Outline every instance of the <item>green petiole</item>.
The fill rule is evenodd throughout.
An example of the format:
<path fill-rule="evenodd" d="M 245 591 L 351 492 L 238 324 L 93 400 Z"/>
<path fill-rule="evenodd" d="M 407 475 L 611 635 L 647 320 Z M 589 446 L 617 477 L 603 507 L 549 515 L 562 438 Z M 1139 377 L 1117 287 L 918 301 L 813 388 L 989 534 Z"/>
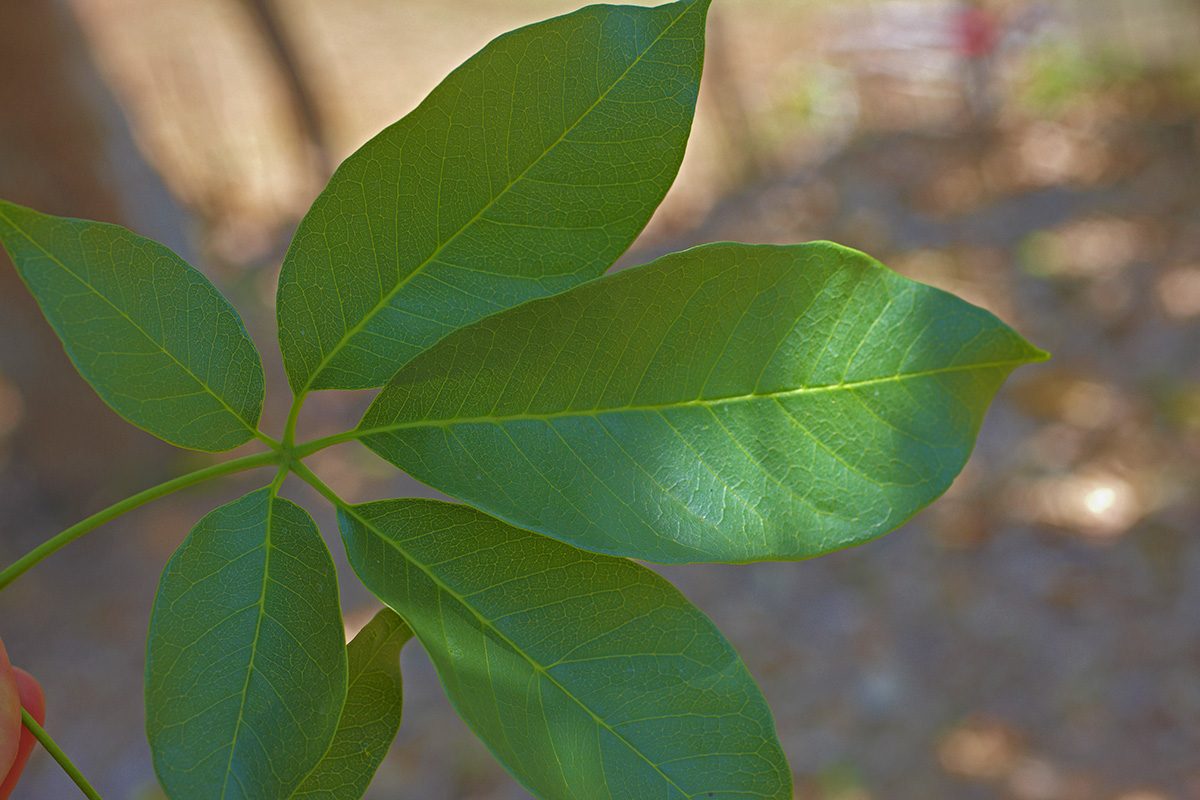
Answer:
<path fill-rule="evenodd" d="M 341 498 L 317 476 L 301 462 L 297 461 L 291 465 L 291 471 L 311 486 L 329 501 L 337 508 L 348 508 L 350 504 Z"/>
<path fill-rule="evenodd" d="M 22 708 L 22 721 L 25 726 L 67 774 L 89 800 L 102 800 L 101 796 L 90 784 L 57 744 L 26 710 Z"/>
<path fill-rule="evenodd" d="M 274 451 L 279 452 L 283 451 L 283 444 L 271 437 L 256 429 L 254 432 L 254 438 L 266 445 Z"/>
<path fill-rule="evenodd" d="M 143 504 L 181 489 L 209 479 L 268 465 L 279 464 L 282 459 L 280 452 L 273 451 L 236 459 L 192 472 L 168 481 L 134 495 L 90 516 L 43 543 L 0 573 L 0 591 L 46 557 L 93 529 Z"/>
<path fill-rule="evenodd" d="M 294 459 L 303 459 L 316 452 L 341 443 L 358 440 L 362 435 L 356 428 L 339 433 L 311 440 L 296 446 L 291 451 Z"/>
<path fill-rule="evenodd" d="M 359 438 L 358 431 L 352 430 L 312 440 L 294 447 L 288 444 L 294 440 L 296 423 L 303 400 L 302 396 L 297 398 L 289 415 L 282 443 L 260 432 L 255 437 L 271 448 L 270 452 L 256 454 L 218 464 L 183 475 L 129 497 L 79 522 L 40 545 L 0 573 L 0 591 L 45 558 L 86 533 L 115 518 L 148 502 L 192 485 L 214 478 L 263 466 L 278 466 L 279 470 L 272 485 L 277 489 L 289 470 L 311 483 L 317 478 L 300 463 L 300 459 L 331 446 Z"/>
<path fill-rule="evenodd" d="M 303 392 L 295 396 L 286 421 L 282 442 L 284 448 L 293 448 L 295 441 L 295 437 L 299 414 L 307 396 L 307 392 Z"/>

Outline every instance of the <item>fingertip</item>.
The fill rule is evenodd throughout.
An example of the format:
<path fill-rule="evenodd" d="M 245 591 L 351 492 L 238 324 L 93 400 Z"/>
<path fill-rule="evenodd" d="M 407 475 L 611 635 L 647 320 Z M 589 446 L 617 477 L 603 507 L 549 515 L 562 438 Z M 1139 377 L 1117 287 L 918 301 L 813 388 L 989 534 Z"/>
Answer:
<path fill-rule="evenodd" d="M 12 667 L 22 705 L 39 724 L 43 724 L 45 720 L 46 700 L 44 691 L 37 680 L 29 673 L 18 667 Z"/>

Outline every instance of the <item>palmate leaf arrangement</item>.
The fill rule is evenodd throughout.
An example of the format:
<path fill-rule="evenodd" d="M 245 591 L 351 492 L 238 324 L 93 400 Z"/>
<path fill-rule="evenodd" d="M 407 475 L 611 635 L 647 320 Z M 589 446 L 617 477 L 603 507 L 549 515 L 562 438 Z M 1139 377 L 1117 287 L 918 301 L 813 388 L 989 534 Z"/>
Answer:
<path fill-rule="evenodd" d="M 604 276 L 641 230 L 675 178 L 690 130 L 702 67 L 707 0 L 687 0 L 657 7 L 593 6 L 501 35 L 451 74 L 419 107 L 345 160 L 301 223 L 282 266 L 277 298 L 278 336 L 294 402 L 280 441 L 257 429 L 264 396 L 263 364 L 237 312 L 201 274 L 165 247 L 114 225 L 53 217 L 0 201 L 0 239 L 81 373 L 121 417 L 180 447 L 217 453 L 258 439 L 267 450 L 185 475 L 128 499 L 65 531 L 0 574 L 0 588 L 69 540 L 139 504 L 200 480 L 259 467 L 276 468 L 270 484 L 203 517 L 165 567 L 152 612 L 145 679 L 147 730 L 157 776 L 173 800 L 361 797 L 400 726 L 399 648 L 413 635 L 427 651 L 456 710 L 519 783 L 540 798 L 791 798 L 791 776 L 764 699 L 734 650 L 708 619 L 663 578 L 632 559 L 663 563 L 801 559 L 864 542 L 895 528 L 943 492 L 965 463 L 993 395 L 1014 367 L 1046 357 L 992 314 L 892 272 L 863 254 L 826 242 L 773 247 L 719 242 Z M 359 441 L 397 467 L 463 504 L 409 498 L 347 504 L 303 463 L 306 456 L 345 441 Z M 388 607 L 346 646 L 334 564 L 310 514 L 277 494 L 288 473 L 308 483 L 333 504 L 349 561 L 360 581 Z M 383 388 L 354 431 L 296 443 L 297 414 L 311 391 Z"/>

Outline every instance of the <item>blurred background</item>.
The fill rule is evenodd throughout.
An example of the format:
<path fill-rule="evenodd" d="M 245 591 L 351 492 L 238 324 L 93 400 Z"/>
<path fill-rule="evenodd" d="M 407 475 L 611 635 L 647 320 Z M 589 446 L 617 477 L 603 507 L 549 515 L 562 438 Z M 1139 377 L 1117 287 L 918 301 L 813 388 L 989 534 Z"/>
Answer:
<path fill-rule="evenodd" d="M 804 800 L 1200 800 L 1200 3 L 1193 0 L 1000 0 L 970 4 L 940 1 L 715 0 L 697 125 L 677 184 L 621 266 L 718 239 L 782 243 L 826 237 L 870 252 L 901 273 L 950 290 L 993 311 L 1054 356 L 1048 364 L 1021 368 L 996 400 L 967 469 L 945 497 L 898 532 L 868 545 L 801 563 L 663 569 L 724 630 L 764 689 Z M 240 308 L 268 366 L 267 432 L 278 432 L 289 401 L 274 335 L 274 283 L 293 228 L 338 161 L 414 106 L 452 68 L 500 32 L 583 5 L 570 0 L 0 0 L 0 196 L 56 214 L 112 221 L 169 244 L 207 274 Z M 264 483 L 255 473 L 159 501 L 98 530 L 43 563 L 0 596 L 0 633 L 14 662 L 40 676 L 49 696 L 48 729 L 108 800 L 157 798 L 140 709 L 145 627 L 163 563 L 204 511 Z M 7 564 L 84 515 L 211 459 L 177 451 L 120 421 L 82 383 L 4 256 L 0 255 L 0 559 Z M 404 650 L 406 709 L 400 733 L 369 798 L 526 798 L 450 710 L 426 656 L 415 643 Z M 356 444 L 316 456 L 314 469 L 352 501 L 422 492 Z M 284 491 L 316 512 L 340 565 L 348 627 L 360 626 L 376 608 L 346 568 L 330 513 L 300 484 Z M 311 397 L 302 425 L 313 436 L 352 427 L 371 394 L 324 393 Z M 76 797 L 59 768 L 38 752 L 17 795 L 24 800 Z"/>

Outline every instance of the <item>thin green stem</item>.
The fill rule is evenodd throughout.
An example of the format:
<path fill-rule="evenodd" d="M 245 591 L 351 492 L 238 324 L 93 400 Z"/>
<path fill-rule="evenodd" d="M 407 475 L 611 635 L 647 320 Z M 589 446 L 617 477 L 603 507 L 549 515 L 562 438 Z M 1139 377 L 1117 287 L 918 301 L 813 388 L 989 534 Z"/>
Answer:
<path fill-rule="evenodd" d="M 279 489 L 293 465 L 289 462 L 281 462 L 273 480 L 269 487 L 270 491 L 270 498 L 276 497 Z"/>
<path fill-rule="evenodd" d="M 186 474 L 136 494 L 103 510 L 72 526 L 42 544 L 0 573 L 0 592 L 29 569 L 57 550 L 95 528 L 143 504 L 181 489 L 209 479 L 267 465 L 280 463 L 280 453 L 270 452 L 252 455 L 215 465 Z"/>
<path fill-rule="evenodd" d="M 261 442 L 277 452 L 282 449 L 282 443 L 265 434 L 260 430 L 256 429 L 254 432 L 254 437 Z"/>
<path fill-rule="evenodd" d="M 338 508 L 347 508 L 351 505 L 342 499 L 317 476 L 302 463 L 298 461 L 291 464 L 291 471 L 315 489 Z"/>
<path fill-rule="evenodd" d="M 361 434 L 356 428 L 340 433 L 308 441 L 293 448 L 293 457 L 299 459 L 304 458 L 328 447 L 338 444 L 359 439 Z"/>
<path fill-rule="evenodd" d="M 306 390 L 295 396 L 293 403 L 286 421 L 281 445 L 285 448 L 292 448 L 295 443 L 295 437 L 298 418 L 308 393 Z"/>
<path fill-rule="evenodd" d="M 89 800 L 103 800 L 99 794 L 90 784 L 57 744 L 49 735 L 26 710 L 22 709 L 22 721 L 25 726 L 74 782 Z"/>

